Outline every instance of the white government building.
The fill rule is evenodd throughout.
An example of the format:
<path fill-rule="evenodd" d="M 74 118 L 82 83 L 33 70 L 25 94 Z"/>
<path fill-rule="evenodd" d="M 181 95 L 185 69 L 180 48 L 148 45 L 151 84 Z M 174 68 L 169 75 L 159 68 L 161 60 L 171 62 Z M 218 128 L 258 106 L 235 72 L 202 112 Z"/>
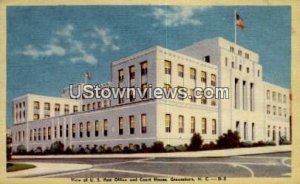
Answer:
<path fill-rule="evenodd" d="M 177 51 L 171 50 L 157 46 L 137 53 L 117 61 L 112 62 L 111 75 L 111 81 L 103 85 L 114 87 L 144 87 L 150 84 L 154 87 L 185 87 L 191 90 L 197 87 L 208 87 L 212 86 L 229 87 L 230 99 L 141 99 L 137 97 L 132 99 L 112 99 L 108 100 L 90 99 L 75 100 L 68 97 L 68 88 L 65 88 L 62 97 L 52 97 L 29 94 L 15 98 L 13 102 L 13 122 L 12 132 L 13 142 L 12 146 L 14 151 L 20 145 L 24 145 L 28 151 L 39 147 L 44 150 L 56 141 L 61 141 L 65 147 L 71 148 L 101 146 L 125 146 L 144 143 L 149 146 L 156 141 L 163 141 L 165 145 L 172 145 L 189 144 L 193 133 L 200 133 L 205 142 L 215 141 L 221 135 L 229 130 L 238 131 L 242 141 L 256 142 L 261 140 L 278 142 L 280 136 L 285 136 L 290 140 L 290 90 L 267 82 L 262 81 L 263 69 L 259 61 L 259 54 L 235 44 L 220 37 L 197 42 Z"/>

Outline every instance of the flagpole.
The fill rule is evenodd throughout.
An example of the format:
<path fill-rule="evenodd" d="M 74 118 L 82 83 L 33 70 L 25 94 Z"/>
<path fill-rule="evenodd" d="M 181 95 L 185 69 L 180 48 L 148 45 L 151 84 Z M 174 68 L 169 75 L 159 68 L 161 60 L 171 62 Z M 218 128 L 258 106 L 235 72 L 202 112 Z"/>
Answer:
<path fill-rule="evenodd" d="M 236 21 L 236 10 L 234 10 L 234 23 L 233 21 L 234 25 L 234 42 L 236 45 L 237 38 L 237 34 Z"/>

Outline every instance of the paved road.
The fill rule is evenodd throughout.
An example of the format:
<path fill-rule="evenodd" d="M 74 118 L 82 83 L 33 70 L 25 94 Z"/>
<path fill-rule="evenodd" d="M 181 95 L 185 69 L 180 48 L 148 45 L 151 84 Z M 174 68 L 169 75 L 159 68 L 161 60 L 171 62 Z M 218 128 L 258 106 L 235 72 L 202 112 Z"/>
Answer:
<path fill-rule="evenodd" d="M 227 178 L 234 177 L 289 177 L 291 173 L 291 155 L 290 151 L 285 153 L 278 153 L 243 156 L 224 157 L 214 158 L 139 158 L 135 159 L 113 158 L 110 159 L 106 158 L 85 158 L 53 159 L 37 159 L 15 160 L 18 161 L 26 161 L 60 163 L 64 162 L 65 163 L 92 164 L 94 166 L 90 169 L 64 173 L 60 173 L 42 176 L 45 177 L 74 178 L 83 178 L 87 177 L 100 178 L 108 177 L 113 178 L 121 178 L 132 177 L 136 178 L 145 177 L 222 177 L 226 176 Z"/>

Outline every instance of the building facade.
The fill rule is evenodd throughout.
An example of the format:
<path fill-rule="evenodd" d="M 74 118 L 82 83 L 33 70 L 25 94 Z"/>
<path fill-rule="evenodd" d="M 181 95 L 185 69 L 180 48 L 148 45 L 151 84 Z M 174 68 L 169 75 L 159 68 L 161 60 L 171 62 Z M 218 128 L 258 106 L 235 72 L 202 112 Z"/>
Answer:
<path fill-rule="evenodd" d="M 278 142 L 280 137 L 285 136 L 290 140 L 290 125 L 289 121 L 290 113 L 290 90 L 266 82 L 262 80 L 263 73 L 258 54 L 219 37 L 198 42 L 177 51 L 171 50 L 157 46 L 137 53 L 125 58 L 112 62 L 111 71 L 111 81 L 101 86 L 118 88 L 137 87 L 144 89 L 151 87 L 174 88 L 186 88 L 191 96 L 195 87 L 229 87 L 229 99 L 199 99 L 193 98 L 158 99 L 150 98 L 148 93 L 146 97 L 141 98 L 137 95 L 133 95 L 128 98 L 94 99 L 70 99 L 68 93 L 69 89 L 65 88 L 62 97 L 52 97 L 32 95 L 27 95 L 14 99 L 14 123 L 12 128 L 13 150 L 19 145 L 24 145 L 28 151 L 39 147 L 44 150 L 56 141 L 60 141 L 67 147 L 75 149 L 79 147 L 108 146 L 125 146 L 144 143 L 149 146 L 157 140 L 172 145 L 188 144 L 193 133 L 200 133 L 205 142 L 215 141 L 218 137 L 229 130 L 238 130 L 242 141 L 256 142 L 261 140 Z"/>

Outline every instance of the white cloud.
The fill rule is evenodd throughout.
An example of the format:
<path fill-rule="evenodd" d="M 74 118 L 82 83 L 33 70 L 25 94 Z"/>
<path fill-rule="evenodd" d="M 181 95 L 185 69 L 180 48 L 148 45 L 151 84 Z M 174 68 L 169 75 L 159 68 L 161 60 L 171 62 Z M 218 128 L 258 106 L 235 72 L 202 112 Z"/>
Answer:
<path fill-rule="evenodd" d="M 73 63 L 82 62 L 80 61 L 85 62 L 89 64 L 93 65 L 97 64 L 98 61 L 97 60 L 93 55 L 89 54 L 83 54 L 82 56 L 74 57 L 73 57 L 69 60 Z"/>
<path fill-rule="evenodd" d="M 197 12 L 202 11 L 207 9 L 209 7 L 169 7 L 165 8 L 154 8 L 152 14 L 156 20 L 160 21 L 161 24 L 165 26 L 172 27 L 177 27 L 183 25 L 190 25 L 195 26 L 200 25 L 202 24 L 199 18 L 195 16 Z"/>
<path fill-rule="evenodd" d="M 37 49 L 31 45 L 26 46 L 24 50 L 20 53 L 27 56 L 30 56 L 35 59 L 42 57 L 51 56 L 64 56 L 66 54 L 66 50 L 62 47 L 54 44 L 48 44 L 42 49 Z"/>
<path fill-rule="evenodd" d="M 99 44 L 93 43 L 89 46 L 94 49 L 95 48 L 98 46 L 102 52 L 108 50 L 116 51 L 120 49 L 119 46 L 118 46 L 114 43 L 117 38 L 118 40 L 118 36 L 112 35 L 110 29 L 106 28 L 101 28 L 95 27 L 94 30 L 94 32 L 90 34 L 91 37 L 99 40 L 100 43 Z"/>
<path fill-rule="evenodd" d="M 57 31 L 56 34 L 60 36 L 65 38 L 72 37 L 72 33 L 74 29 L 73 25 L 69 24 L 67 25 L 62 29 Z"/>

